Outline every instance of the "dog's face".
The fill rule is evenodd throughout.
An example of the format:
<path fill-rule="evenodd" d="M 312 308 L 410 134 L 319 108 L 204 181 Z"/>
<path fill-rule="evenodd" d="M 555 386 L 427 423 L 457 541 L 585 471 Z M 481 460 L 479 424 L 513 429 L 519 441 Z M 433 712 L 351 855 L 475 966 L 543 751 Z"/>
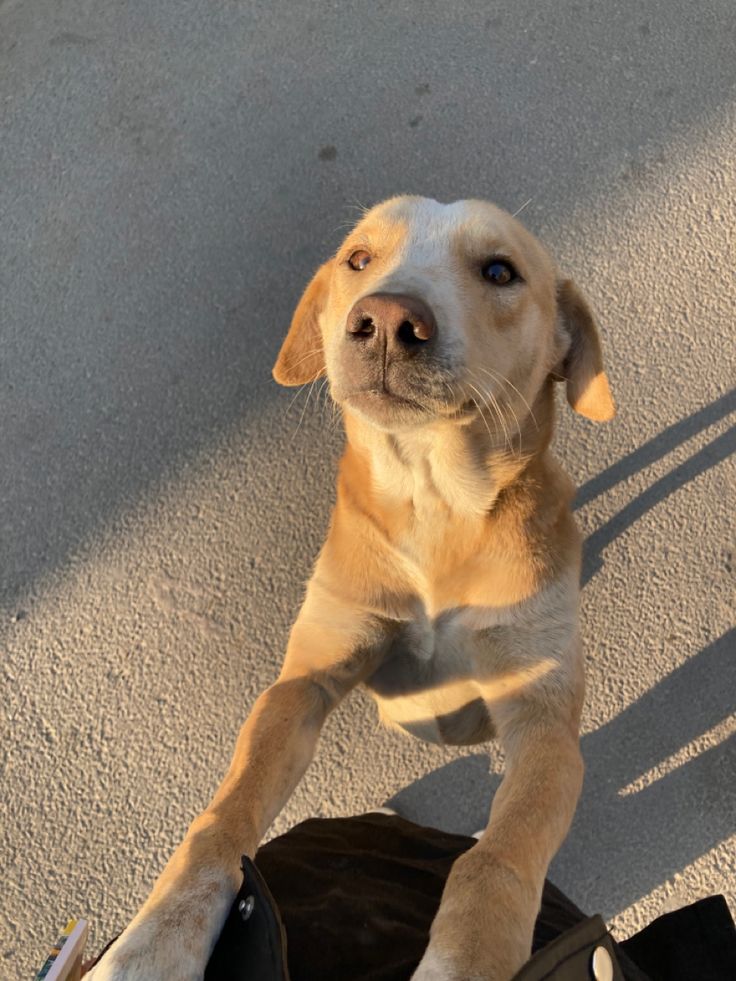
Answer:
<path fill-rule="evenodd" d="M 510 407 L 516 413 L 527 411 L 550 373 L 567 379 L 568 398 L 575 409 L 594 419 L 610 418 L 614 410 L 602 364 L 600 347 L 592 316 L 572 282 L 560 280 L 553 262 L 541 244 L 514 218 L 489 203 L 469 200 L 446 205 L 427 198 L 401 197 L 388 200 L 369 211 L 347 237 L 335 256 L 321 267 L 303 295 L 273 372 L 277 380 L 286 385 L 303 384 L 326 373 L 334 401 L 387 432 L 402 430 L 445 418 L 462 424 L 481 410 Z"/>

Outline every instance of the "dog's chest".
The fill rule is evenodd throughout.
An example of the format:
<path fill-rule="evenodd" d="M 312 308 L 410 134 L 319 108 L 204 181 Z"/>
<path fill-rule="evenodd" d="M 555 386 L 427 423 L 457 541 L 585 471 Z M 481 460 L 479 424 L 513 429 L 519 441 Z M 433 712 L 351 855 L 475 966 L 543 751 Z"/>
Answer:
<path fill-rule="evenodd" d="M 431 742 L 460 744 L 484 741 L 493 736 L 493 727 L 483 699 L 479 678 L 491 671 L 498 651 L 499 618 L 488 611 L 481 617 L 472 609 L 451 609 L 431 618 L 419 612 L 413 619 L 393 623 L 382 664 L 366 683 L 377 704 L 383 721 Z"/>

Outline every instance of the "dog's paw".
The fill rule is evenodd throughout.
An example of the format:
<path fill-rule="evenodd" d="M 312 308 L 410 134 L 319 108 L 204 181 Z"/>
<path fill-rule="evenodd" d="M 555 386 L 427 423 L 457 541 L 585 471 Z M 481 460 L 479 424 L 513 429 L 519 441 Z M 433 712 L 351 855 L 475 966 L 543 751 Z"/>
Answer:
<path fill-rule="evenodd" d="M 430 942 L 411 981 L 509 981 L 529 956 L 535 915 L 539 904 L 534 888 L 525 883 L 512 867 L 496 858 L 489 850 L 475 846 L 456 860 L 446 883 L 441 902 L 430 932 Z"/>
<path fill-rule="evenodd" d="M 452 965 L 450 958 L 441 956 L 429 947 L 412 977 L 411 981 L 466 981 L 465 977 Z"/>
<path fill-rule="evenodd" d="M 206 963 L 206 951 L 197 952 L 185 938 L 186 931 L 184 927 L 175 931 L 151 921 L 134 921 L 114 943 L 90 972 L 84 975 L 85 981 L 170 981 L 175 978 L 179 981 L 201 981 Z"/>
<path fill-rule="evenodd" d="M 430 944 L 415 972 L 412 976 L 411 981 L 510 981 L 511 975 L 498 970 L 493 964 L 488 964 L 481 970 L 464 962 L 464 958 L 456 958 L 445 952 L 441 952 Z"/>
<path fill-rule="evenodd" d="M 201 981 L 212 950 L 237 892 L 240 875 L 230 870 L 204 866 L 194 869 L 182 862 L 177 868 L 175 855 L 156 884 L 150 897 L 122 934 L 117 938 L 97 964 L 85 977 L 85 981 Z"/>
<path fill-rule="evenodd" d="M 85 981 L 201 981 L 211 952 L 235 894 L 216 875 L 201 875 L 198 884 L 191 882 L 164 896 L 154 894 L 125 930 L 114 942 L 90 973 L 85 976 Z"/>

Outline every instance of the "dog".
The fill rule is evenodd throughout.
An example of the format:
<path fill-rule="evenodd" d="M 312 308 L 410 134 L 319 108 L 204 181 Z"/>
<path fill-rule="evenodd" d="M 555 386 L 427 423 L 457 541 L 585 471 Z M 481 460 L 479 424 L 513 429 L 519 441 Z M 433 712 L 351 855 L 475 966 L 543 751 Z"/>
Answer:
<path fill-rule="evenodd" d="M 593 421 L 609 420 L 615 411 L 593 314 L 573 282 L 562 277 L 543 245 L 513 217 L 489 203 L 470 199 L 446 205 L 421 197 L 395 197 L 366 212 L 333 256 L 318 269 L 296 309 L 273 371 L 277 383 L 296 387 L 326 376 L 332 398 L 342 411 L 346 436 L 330 530 L 312 572 L 278 680 L 258 698 L 238 738 L 230 769 L 208 807 L 192 824 L 143 907 L 92 973 L 93 981 L 199 979 L 240 883 L 239 858 L 253 854 L 313 757 L 321 728 L 329 712 L 359 683 L 374 695 L 383 721 L 422 738 L 450 745 L 500 739 L 506 758 L 505 776 L 494 798 L 487 827 L 475 846 L 454 863 L 414 981 L 499 981 L 511 978 L 528 956 L 547 866 L 567 833 L 584 777 L 578 737 L 585 683 L 578 625 L 581 540 L 571 515 L 572 483 L 550 453 L 556 383 L 563 382 L 570 407 Z"/>

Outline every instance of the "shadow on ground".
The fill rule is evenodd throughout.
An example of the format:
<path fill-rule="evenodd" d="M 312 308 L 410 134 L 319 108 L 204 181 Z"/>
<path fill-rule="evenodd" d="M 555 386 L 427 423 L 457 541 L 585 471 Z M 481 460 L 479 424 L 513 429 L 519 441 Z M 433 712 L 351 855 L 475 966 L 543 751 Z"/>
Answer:
<path fill-rule="evenodd" d="M 586 539 L 583 556 L 582 583 L 584 587 L 602 567 L 602 556 L 606 547 L 648 511 L 696 477 L 728 458 L 736 451 L 736 425 L 731 427 L 713 439 L 684 462 L 653 483 Z M 736 388 L 699 410 L 670 426 L 581 487 L 576 497 L 575 506 L 579 508 L 664 456 L 683 443 L 736 410 Z"/>
<path fill-rule="evenodd" d="M 550 878 L 565 888 L 582 908 L 610 917 L 623 910 L 732 834 L 736 826 L 733 816 L 718 806 L 721 788 L 736 781 L 736 740 L 732 737 L 692 757 L 641 788 L 622 795 L 629 784 L 732 714 L 736 682 L 736 630 L 730 631 L 686 662 L 610 722 L 581 740 L 586 767 L 585 787 L 570 834 L 551 867 Z M 454 761 L 400 791 L 390 802 L 402 815 L 421 821 L 431 801 L 445 800 L 446 829 L 468 834 L 485 827 L 492 798 L 502 778 L 489 772 L 488 757 L 480 753 Z"/>

